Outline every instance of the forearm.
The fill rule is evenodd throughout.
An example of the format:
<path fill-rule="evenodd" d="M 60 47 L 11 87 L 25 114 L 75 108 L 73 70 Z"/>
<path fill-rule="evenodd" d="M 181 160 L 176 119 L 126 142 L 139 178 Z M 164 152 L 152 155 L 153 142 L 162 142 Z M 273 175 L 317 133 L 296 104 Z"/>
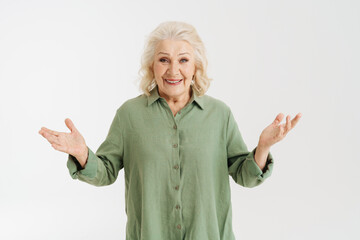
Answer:
<path fill-rule="evenodd" d="M 261 144 L 257 144 L 259 145 L 257 146 L 254 158 L 255 158 L 255 161 L 261 170 L 263 171 L 265 167 L 268 155 L 270 151 L 270 147 L 262 146 Z"/>

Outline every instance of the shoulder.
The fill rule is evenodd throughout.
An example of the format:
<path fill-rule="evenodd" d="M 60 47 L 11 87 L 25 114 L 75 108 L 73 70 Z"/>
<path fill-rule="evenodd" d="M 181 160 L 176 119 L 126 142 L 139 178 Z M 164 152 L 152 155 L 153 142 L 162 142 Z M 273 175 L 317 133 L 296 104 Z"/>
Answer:
<path fill-rule="evenodd" d="M 121 115 L 125 115 L 130 114 L 134 112 L 138 112 L 143 110 L 146 106 L 147 102 L 147 97 L 145 94 L 141 94 L 133 98 L 126 100 L 117 110 L 117 114 Z"/>
<path fill-rule="evenodd" d="M 229 114 L 230 110 L 230 108 L 224 101 L 209 95 L 206 94 L 201 97 L 203 99 L 204 107 L 205 108 L 211 111 L 220 112 L 224 113 L 225 114 Z"/>

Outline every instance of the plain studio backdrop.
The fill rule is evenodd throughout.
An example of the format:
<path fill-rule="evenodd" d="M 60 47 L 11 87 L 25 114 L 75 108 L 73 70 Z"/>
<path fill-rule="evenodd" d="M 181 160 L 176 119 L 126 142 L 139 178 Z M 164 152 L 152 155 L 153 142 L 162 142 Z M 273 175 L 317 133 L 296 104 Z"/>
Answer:
<path fill-rule="evenodd" d="M 284 140 L 270 148 L 275 160 L 272 176 L 256 188 L 245 188 L 236 184 L 230 177 L 233 212 L 233 228 L 237 239 L 255 240 L 270 239 L 360 239 L 360 234 L 357 228 L 360 224 L 359 153 L 359 107 L 360 5 L 358 1 L 219 1 L 78 1 L 28 1 L 0 0 L 0 171 L 0 239 L 125 239 L 126 218 L 124 192 L 124 171 L 120 171 L 117 181 L 110 186 L 96 187 L 71 178 L 66 167 L 67 154 L 55 150 L 38 132 L 42 126 L 58 131 L 69 132 L 64 122 L 69 117 L 85 138 L 87 144 L 94 152 L 105 139 L 117 108 L 128 99 L 140 95 L 137 82 L 140 59 L 146 36 L 163 21 L 174 20 L 189 22 L 198 30 L 207 50 L 209 65 L 208 72 L 213 81 L 207 94 L 223 101 L 230 106 L 249 150 L 256 146 L 261 131 L 273 121 L 278 113 L 290 114 L 293 118 L 300 111 L 304 116 Z"/>

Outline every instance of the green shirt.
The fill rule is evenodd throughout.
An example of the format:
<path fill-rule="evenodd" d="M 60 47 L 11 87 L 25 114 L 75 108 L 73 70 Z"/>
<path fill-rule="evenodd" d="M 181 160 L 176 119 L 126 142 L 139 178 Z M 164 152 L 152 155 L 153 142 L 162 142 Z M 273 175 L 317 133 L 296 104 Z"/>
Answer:
<path fill-rule="evenodd" d="M 188 104 L 174 116 L 165 99 L 159 96 L 157 86 L 151 91 L 150 97 L 143 94 L 128 100 L 118 108 L 105 141 L 100 146 L 95 154 L 88 147 L 88 162 L 82 170 L 75 157 L 69 155 L 67 166 L 72 177 L 96 186 L 102 186 L 111 184 L 116 180 L 119 170 L 124 168 L 125 188 L 125 210 L 127 215 L 126 240 L 230 240 L 235 239 L 232 228 L 232 209 L 230 191 L 229 174 L 238 185 L 246 187 L 254 187 L 260 184 L 271 175 L 273 167 L 273 159 L 270 153 L 263 173 L 254 160 L 255 149 L 249 152 L 238 129 L 236 122 L 229 107 L 221 101 L 207 95 L 199 97 L 194 90 Z"/>

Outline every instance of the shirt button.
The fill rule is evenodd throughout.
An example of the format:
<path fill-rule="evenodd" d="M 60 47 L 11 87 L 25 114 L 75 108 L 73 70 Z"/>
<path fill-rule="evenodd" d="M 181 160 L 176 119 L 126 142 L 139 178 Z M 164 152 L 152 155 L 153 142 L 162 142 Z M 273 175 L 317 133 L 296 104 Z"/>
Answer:
<path fill-rule="evenodd" d="M 178 111 L 178 114 L 181 114 L 181 111 Z"/>
<path fill-rule="evenodd" d="M 175 149 L 178 145 L 179 144 L 173 144 L 173 146 Z"/>
<path fill-rule="evenodd" d="M 173 129 L 177 129 L 177 126 L 175 125 L 173 125 Z"/>
<path fill-rule="evenodd" d="M 175 186 L 175 190 L 178 190 L 179 188 L 179 186 Z"/>
<path fill-rule="evenodd" d="M 179 223 L 177 226 L 178 229 L 181 229 L 181 225 Z"/>
<path fill-rule="evenodd" d="M 176 165 L 175 164 L 174 169 L 178 169 L 179 167 L 180 166 Z"/>
<path fill-rule="evenodd" d="M 176 209 L 180 209 L 180 206 L 178 205 L 176 205 Z"/>

